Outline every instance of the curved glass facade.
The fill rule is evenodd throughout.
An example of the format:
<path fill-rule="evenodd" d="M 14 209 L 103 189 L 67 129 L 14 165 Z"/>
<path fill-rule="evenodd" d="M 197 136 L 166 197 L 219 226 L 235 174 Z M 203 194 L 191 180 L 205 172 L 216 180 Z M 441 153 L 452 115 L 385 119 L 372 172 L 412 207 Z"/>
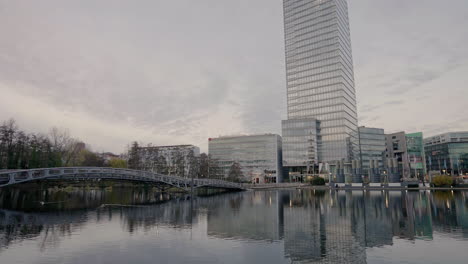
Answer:
<path fill-rule="evenodd" d="M 284 14 L 287 82 L 287 103 L 288 119 L 314 118 L 320 121 L 321 127 L 318 142 L 318 156 L 320 162 L 326 162 L 345 159 L 346 160 L 358 159 L 357 116 L 353 66 L 347 3 L 346 0 L 284 0 Z"/>

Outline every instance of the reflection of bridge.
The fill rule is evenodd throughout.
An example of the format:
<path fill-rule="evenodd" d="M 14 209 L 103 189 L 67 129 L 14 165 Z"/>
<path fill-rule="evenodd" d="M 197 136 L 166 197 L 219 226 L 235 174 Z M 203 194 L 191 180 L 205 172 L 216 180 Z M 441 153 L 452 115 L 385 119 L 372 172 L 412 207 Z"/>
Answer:
<path fill-rule="evenodd" d="M 0 187 L 10 186 L 12 185 L 40 180 L 57 180 L 80 181 L 119 180 L 146 183 L 162 186 L 175 187 L 187 191 L 191 188 L 193 183 L 193 188 L 217 188 L 233 190 L 244 190 L 241 184 L 221 180 L 209 179 L 193 179 L 174 176 L 169 176 L 150 172 L 125 169 L 90 167 L 70 167 L 68 168 L 53 168 L 9 171 L 0 172 Z"/>

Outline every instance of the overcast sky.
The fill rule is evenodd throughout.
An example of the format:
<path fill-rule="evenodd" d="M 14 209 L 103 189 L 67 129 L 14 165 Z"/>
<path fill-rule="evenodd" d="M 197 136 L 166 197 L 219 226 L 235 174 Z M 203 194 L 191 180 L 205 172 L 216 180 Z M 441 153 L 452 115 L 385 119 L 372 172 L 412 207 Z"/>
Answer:
<path fill-rule="evenodd" d="M 72 135 L 88 143 L 97 151 L 122 152 L 128 143 L 134 140 L 155 145 L 194 144 L 206 151 L 208 138 L 222 135 L 264 133 L 281 133 L 281 119 L 286 119 L 286 100 L 282 0 L 180 0 L 176 1 L 146 0 L 133 1 L 123 0 L 0 0 L 0 120 L 15 118 L 20 127 L 30 132 L 46 132 L 53 126 L 68 128 Z M 360 125 L 385 128 L 386 132 L 404 131 L 409 132 L 423 131 L 427 136 L 442 132 L 468 129 L 468 1 L 464 0 L 411 0 L 349 0 L 354 63 Z"/>

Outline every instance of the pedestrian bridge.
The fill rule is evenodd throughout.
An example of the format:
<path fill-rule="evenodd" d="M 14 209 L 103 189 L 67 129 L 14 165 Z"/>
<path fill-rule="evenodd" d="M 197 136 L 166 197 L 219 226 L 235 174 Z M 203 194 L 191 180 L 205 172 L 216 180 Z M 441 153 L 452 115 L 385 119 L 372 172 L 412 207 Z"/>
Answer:
<path fill-rule="evenodd" d="M 170 176 L 144 171 L 125 169 L 90 167 L 67 167 L 65 168 L 50 168 L 40 169 L 20 170 L 0 171 L 0 187 L 10 186 L 33 181 L 52 181 L 56 180 L 71 181 L 89 181 L 112 180 L 119 180 L 153 184 L 159 187 L 166 188 L 174 187 L 183 190 L 188 191 L 192 188 L 216 188 L 232 190 L 244 190 L 241 184 L 221 180 L 211 179 L 194 179 L 175 176 Z"/>

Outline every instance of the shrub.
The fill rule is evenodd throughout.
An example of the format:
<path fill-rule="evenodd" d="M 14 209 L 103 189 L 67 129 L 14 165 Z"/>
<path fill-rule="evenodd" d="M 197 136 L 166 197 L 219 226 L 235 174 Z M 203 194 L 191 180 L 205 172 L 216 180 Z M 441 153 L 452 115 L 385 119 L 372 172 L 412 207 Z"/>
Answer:
<path fill-rule="evenodd" d="M 432 178 L 432 184 L 437 187 L 447 186 L 451 186 L 453 184 L 453 180 L 451 176 L 443 175 L 439 175 Z"/>
<path fill-rule="evenodd" d="M 314 177 L 311 182 L 312 185 L 317 186 L 321 186 L 325 185 L 325 179 L 324 179 L 320 177 Z"/>

